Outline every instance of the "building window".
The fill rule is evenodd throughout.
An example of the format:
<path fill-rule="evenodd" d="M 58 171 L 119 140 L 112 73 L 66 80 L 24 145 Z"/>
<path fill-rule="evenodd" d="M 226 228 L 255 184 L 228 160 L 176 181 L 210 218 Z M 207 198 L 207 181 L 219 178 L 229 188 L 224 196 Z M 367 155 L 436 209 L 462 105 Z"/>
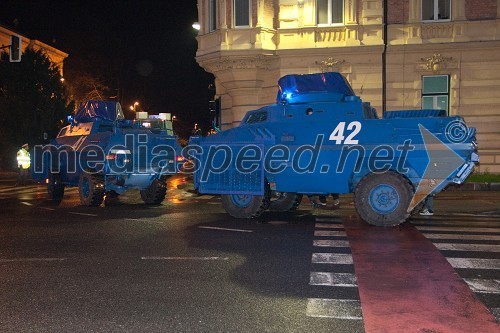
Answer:
<path fill-rule="evenodd" d="M 344 15 L 344 0 L 316 0 L 317 24 L 320 25 L 327 25 L 342 24 Z"/>
<path fill-rule="evenodd" d="M 438 75 L 434 76 L 422 76 L 422 109 L 436 109 L 445 110 L 448 114 L 449 108 L 449 75 Z"/>
<path fill-rule="evenodd" d="M 451 0 L 422 0 L 422 21 L 449 21 L 451 18 Z"/>
<path fill-rule="evenodd" d="M 209 11 L 208 15 L 209 21 L 209 31 L 211 32 L 216 30 L 217 28 L 217 0 L 209 0 L 208 3 Z"/>
<path fill-rule="evenodd" d="M 234 0 L 233 4 L 234 6 L 234 26 L 237 27 L 249 27 L 250 25 L 250 1 L 248 0 Z"/>

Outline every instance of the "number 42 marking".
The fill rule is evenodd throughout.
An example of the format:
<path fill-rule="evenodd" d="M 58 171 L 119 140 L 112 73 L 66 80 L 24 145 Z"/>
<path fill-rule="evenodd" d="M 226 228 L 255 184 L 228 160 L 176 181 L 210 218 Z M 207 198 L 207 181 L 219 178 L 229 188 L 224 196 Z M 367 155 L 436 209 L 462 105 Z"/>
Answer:
<path fill-rule="evenodd" d="M 336 144 L 358 144 L 358 140 L 354 138 L 361 130 L 362 124 L 358 121 L 352 121 L 347 126 L 347 131 L 352 131 L 345 138 L 344 134 L 346 122 L 340 122 L 332 132 L 329 137 L 329 141 L 335 141 Z"/>

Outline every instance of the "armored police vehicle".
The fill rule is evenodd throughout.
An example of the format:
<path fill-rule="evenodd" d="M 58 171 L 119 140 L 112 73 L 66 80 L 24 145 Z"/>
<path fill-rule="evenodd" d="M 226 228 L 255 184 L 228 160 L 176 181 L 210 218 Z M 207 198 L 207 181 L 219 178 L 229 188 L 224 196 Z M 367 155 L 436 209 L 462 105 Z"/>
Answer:
<path fill-rule="evenodd" d="M 445 110 L 410 110 L 385 112 L 380 119 L 375 110 L 356 95 L 344 77 L 339 72 L 302 75 L 288 75 L 280 78 L 277 103 L 248 112 L 239 126 L 207 137 L 194 136 L 190 140 L 190 156 L 197 166 L 194 175 L 195 187 L 202 193 L 220 194 L 224 208 L 231 215 L 238 218 L 251 218 L 259 216 L 264 210 L 288 211 L 297 207 L 303 194 L 354 193 L 355 206 L 361 218 L 370 224 L 382 226 L 393 226 L 404 222 L 416 211 L 427 196 L 436 194 L 452 183 L 457 184 L 463 183 L 479 160 L 474 128 L 468 128 L 460 116 L 447 116 Z"/>
<path fill-rule="evenodd" d="M 178 166 L 182 163 L 181 148 L 172 132 L 167 130 L 172 127 L 156 123 L 168 121 L 166 119 L 138 120 L 125 120 L 120 104 L 115 102 L 95 101 L 88 101 L 80 106 L 70 124 L 60 130 L 59 134 L 49 144 L 35 147 L 32 157 L 32 175 L 34 180 L 46 183 L 50 199 L 61 200 L 66 186 L 78 186 L 81 203 L 86 206 L 99 206 L 106 195 L 116 196 L 132 188 L 140 189 L 141 197 L 146 204 L 159 204 L 164 200 L 166 193 L 166 178 L 178 171 Z"/>

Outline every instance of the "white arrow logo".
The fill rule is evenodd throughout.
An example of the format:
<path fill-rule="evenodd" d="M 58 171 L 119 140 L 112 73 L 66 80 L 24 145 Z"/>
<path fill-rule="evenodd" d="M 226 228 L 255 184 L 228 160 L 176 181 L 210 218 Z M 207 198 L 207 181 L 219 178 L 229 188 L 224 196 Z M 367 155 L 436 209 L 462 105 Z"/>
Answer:
<path fill-rule="evenodd" d="M 420 131 L 424 142 L 425 147 L 429 160 L 427 167 L 414 195 L 407 212 L 410 212 L 436 188 L 445 182 L 449 177 L 453 173 L 467 161 L 457 154 L 449 147 L 440 140 L 423 126 L 419 124 Z"/>

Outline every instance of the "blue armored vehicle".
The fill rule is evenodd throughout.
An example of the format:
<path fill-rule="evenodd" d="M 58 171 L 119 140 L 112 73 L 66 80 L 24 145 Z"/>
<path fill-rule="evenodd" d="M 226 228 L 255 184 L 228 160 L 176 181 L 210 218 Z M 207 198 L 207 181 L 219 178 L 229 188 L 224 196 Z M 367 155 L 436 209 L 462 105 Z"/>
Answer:
<path fill-rule="evenodd" d="M 265 210 L 285 211 L 296 209 L 303 194 L 307 194 L 354 193 L 355 206 L 361 218 L 372 225 L 393 226 L 405 221 L 419 209 L 424 199 L 441 191 L 450 184 L 462 184 L 479 160 L 474 128 L 468 128 L 460 116 L 447 116 L 445 110 L 410 110 L 385 112 L 380 119 L 370 104 L 361 100 L 340 73 L 322 73 L 322 74 L 288 75 L 280 78 L 277 103 L 248 112 L 239 126 L 207 137 L 194 136 L 190 140 L 190 157 L 196 164 L 194 182 L 200 193 L 220 194 L 223 206 L 230 215 L 239 218 L 251 218 L 259 216 Z"/>
<path fill-rule="evenodd" d="M 178 171 L 178 167 L 182 161 L 180 147 L 175 136 L 168 130 L 169 126 L 157 124 L 165 119 L 144 120 L 140 121 L 125 120 L 120 104 L 115 102 L 95 101 L 88 101 L 80 106 L 69 125 L 61 129 L 56 138 L 46 145 L 36 146 L 32 155 L 32 176 L 35 181 L 46 183 L 49 197 L 55 200 L 61 200 L 66 186 L 78 186 L 81 203 L 86 206 L 97 206 L 102 203 L 105 195 L 116 196 L 131 188 L 140 189 L 141 197 L 146 204 L 159 204 L 164 200 L 166 193 L 166 178 Z"/>

